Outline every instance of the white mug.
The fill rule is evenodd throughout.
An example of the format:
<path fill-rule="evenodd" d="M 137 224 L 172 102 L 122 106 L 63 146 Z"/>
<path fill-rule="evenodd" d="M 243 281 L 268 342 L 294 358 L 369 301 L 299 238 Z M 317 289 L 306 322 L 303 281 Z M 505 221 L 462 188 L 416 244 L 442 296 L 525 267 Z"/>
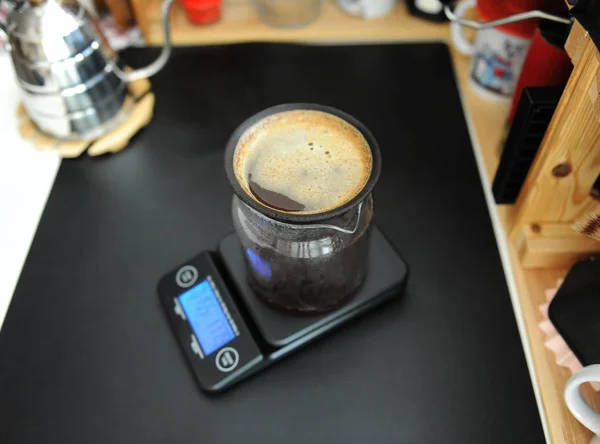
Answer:
<path fill-rule="evenodd" d="M 463 54 L 472 56 L 470 71 L 470 82 L 474 89 L 487 98 L 498 101 L 506 101 L 512 98 L 531 40 L 506 33 L 494 28 L 486 29 L 478 31 L 474 44 L 467 41 L 463 33 L 463 27 L 454 21 L 450 26 L 452 40 L 457 49 Z M 457 6 L 454 12 L 457 17 L 462 18 L 467 10 L 476 6 L 476 0 L 463 0 Z"/>
<path fill-rule="evenodd" d="M 600 444 L 600 413 L 596 412 L 593 408 L 589 406 L 580 394 L 580 386 L 587 382 L 600 382 L 600 364 L 596 364 L 585 367 L 574 374 L 567 383 L 564 392 L 564 396 L 567 406 L 575 418 L 596 435 L 592 440 L 590 444 Z"/>
<path fill-rule="evenodd" d="M 395 7 L 396 0 L 337 0 L 338 5 L 342 10 L 351 15 L 362 17 L 368 19 L 372 19 L 382 17 L 390 13 Z"/>

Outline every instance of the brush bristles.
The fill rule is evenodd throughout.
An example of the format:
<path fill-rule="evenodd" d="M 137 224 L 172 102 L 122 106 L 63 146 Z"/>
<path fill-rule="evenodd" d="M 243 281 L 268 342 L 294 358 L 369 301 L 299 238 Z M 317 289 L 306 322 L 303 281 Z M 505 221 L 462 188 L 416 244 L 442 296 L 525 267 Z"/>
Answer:
<path fill-rule="evenodd" d="M 580 233 L 593 238 L 600 241 L 600 204 L 594 210 L 583 217 L 577 220 L 572 226 L 574 230 Z"/>

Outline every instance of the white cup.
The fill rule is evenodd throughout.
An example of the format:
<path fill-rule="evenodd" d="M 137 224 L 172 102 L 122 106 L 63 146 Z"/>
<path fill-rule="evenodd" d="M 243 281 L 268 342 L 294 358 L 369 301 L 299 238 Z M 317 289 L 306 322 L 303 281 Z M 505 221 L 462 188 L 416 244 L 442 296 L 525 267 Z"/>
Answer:
<path fill-rule="evenodd" d="M 506 33 L 494 28 L 486 29 L 478 31 L 475 42 L 471 43 L 464 38 L 463 27 L 454 21 L 451 25 L 451 37 L 454 44 L 461 53 L 472 56 L 470 71 L 470 83 L 480 94 L 489 99 L 497 101 L 506 101 L 511 100 L 528 50 L 531 42 L 531 38 L 524 38 Z M 463 0 L 457 6 L 454 12 L 456 16 L 462 18 L 467 10 L 476 6 L 476 0 Z"/>
<path fill-rule="evenodd" d="M 443 9 L 443 3 L 439 0 L 415 0 L 415 5 L 419 10 L 428 14 L 439 14 Z"/>
<path fill-rule="evenodd" d="M 368 19 L 378 18 L 389 14 L 395 7 L 396 0 L 337 0 L 338 5 L 342 10 L 351 15 L 362 17 Z"/>
<path fill-rule="evenodd" d="M 573 375 L 567 383 L 564 392 L 564 396 L 567 406 L 575 418 L 596 435 L 592 440 L 590 444 L 600 444 L 600 414 L 590 407 L 580 394 L 580 386 L 585 383 L 590 382 L 600 382 L 600 364 L 595 364 L 583 368 Z"/>

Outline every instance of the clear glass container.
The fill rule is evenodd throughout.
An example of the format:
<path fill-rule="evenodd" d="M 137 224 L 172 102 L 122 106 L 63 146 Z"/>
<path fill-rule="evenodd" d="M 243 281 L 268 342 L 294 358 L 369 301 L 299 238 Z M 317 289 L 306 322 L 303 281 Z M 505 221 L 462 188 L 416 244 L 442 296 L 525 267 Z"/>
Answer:
<path fill-rule="evenodd" d="M 234 195 L 232 206 L 233 221 L 243 249 L 242 253 L 247 267 L 249 284 L 258 297 L 276 308 L 306 313 L 324 312 L 337 308 L 353 297 L 364 282 L 367 272 L 370 226 L 373 213 L 373 199 L 369 194 L 366 199 L 343 214 L 318 223 L 298 224 L 274 220 L 250 207 Z"/>
<path fill-rule="evenodd" d="M 314 21 L 320 14 L 322 0 L 255 0 L 258 16 L 261 21 L 270 26 L 281 28 L 295 28 L 305 26 Z"/>
<path fill-rule="evenodd" d="M 332 310 L 342 305 L 356 295 L 366 278 L 373 211 L 372 190 L 378 180 L 381 170 L 381 156 L 376 140 L 366 127 L 354 117 L 342 111 L 324 105 L 305 103 L 289 103 L 268 108 L 250 117 L 234 131 L 225 149 L 225 171 L 234 192 L 232 207 L 233 222 L 242 246 L 242 253 L 246 266 L 248 282 L 258 298 L 272 306 L 284 310 L 305 314 L 316 314 Z M 370 170 L 363 186 L 354 196 L 320 212 L 304 212 L 280 208 L 273 201 L 270 205 L 252 190 L 243 151 L 238 152 L 240 139 L 261 133 L 262 122 L 274 116 L 292 111 L 297 111 L 310 113 L 314 111 L 340 119 L 362 135 L 370 151 Z M 281 198 L 287 195 L 271 192 Z"/>

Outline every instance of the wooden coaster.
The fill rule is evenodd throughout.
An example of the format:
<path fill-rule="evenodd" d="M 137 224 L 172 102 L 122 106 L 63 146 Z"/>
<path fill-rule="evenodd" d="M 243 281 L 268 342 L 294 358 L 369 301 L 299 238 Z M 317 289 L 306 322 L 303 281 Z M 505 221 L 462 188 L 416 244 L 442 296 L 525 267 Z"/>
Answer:
<path fill-rule="evenodd" d="M 56 150 L 64 158 L 76 158 L 85 152 L 92 157 L 108 153 L 117 153 L 126 147 L 133 136 L 152 120 L 155 101 L 155 95 L 150 91 L 151 87 L 150 80 L 142 79 L 128 84 L 129 93 L 122 108 L 132 107 L 127 117 L 115 128 L 103 136 L 95 140 L 60 140 L 42 133 L 28 116 L 23 104 L 19 103 L 16 114 L 19 121 L 18 130 L 23 139 L 31 142 L 36 149 L 43 150 Z"/>

